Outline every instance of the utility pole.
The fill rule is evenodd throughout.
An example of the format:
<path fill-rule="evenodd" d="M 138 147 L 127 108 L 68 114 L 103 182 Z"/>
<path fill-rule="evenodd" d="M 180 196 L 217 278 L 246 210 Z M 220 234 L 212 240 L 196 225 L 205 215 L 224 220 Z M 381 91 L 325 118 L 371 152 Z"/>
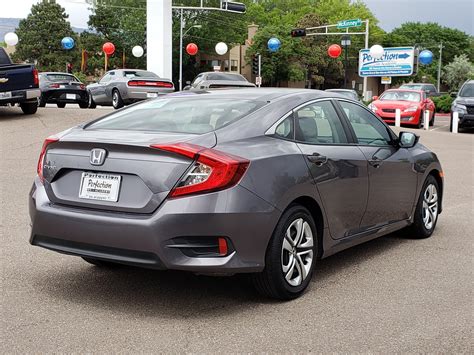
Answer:
<path fill-rule="evenodd" d="M 442 41 L 439 46 L 439 61 L 438 66 L 437 83 L 437 91 L 440 92 L 440 81 L 441 75 L 442 57 L 442 52 L 443 46 Z"/>
<path fill-rule="evenodd" d="M 179 91 L 182 91 L 182 70 L 183 52 L 183 26 L 184 28 L 183 19 L 183 9 L 180 9 L 180 44 L 179 71 Z"/>

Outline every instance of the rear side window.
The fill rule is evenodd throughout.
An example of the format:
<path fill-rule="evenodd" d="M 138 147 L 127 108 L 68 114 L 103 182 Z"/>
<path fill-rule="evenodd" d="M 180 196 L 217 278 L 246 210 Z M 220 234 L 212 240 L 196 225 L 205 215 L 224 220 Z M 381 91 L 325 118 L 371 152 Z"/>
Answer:
<path fill-rule="evenodd" d="M 331 102 L 329 101 L 320 101 L 308 105 L 294 112 L 295 120 L 295 133 L 297 141 L 313 144 L 333 144 L 346 143 L 348 142 L 343 127 L 337 114 Z"/>
<path fill-rule="evenodd" d="M 203 98 L 202 96 L 198 98 L 183 97 L 179 98 L 164 98 L 148 101 L 122 110 L 88 125 L 85 129 L 103 129 L 122 130 L 151 131 L 200 134 L 210 132 L 236 121 L 263 106 L 264 102 L 248 100 L 230 99 L 225 99 L 213 97 Z"/>

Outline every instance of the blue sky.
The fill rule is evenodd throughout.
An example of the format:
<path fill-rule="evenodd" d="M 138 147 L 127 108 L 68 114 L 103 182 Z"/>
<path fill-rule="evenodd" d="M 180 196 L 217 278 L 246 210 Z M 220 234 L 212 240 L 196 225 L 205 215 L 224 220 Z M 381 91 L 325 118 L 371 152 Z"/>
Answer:
<path fill-rule="evenodd" d="M 406 21 L 436 22 L 444 26 L 455 28 L 459 29 L 471 35 L 474 35 L 474 27 L 473 23 L 474 11 L 474 0 L 363 0 L 379 20 L 381 26 L 384 30 L 389 31 Z M 61 5 L 66 8 L 71 24 L 76 27 L 87 27 L 87 22 L 89 14 L 88 6 L 84 0 L 57 0 Z M 6 7 L 2 6 L 0 17 L 4 17 L 23 18 L 27 16 L 32 4 L 39 0 L 15 0 L 15 6 Z"/>

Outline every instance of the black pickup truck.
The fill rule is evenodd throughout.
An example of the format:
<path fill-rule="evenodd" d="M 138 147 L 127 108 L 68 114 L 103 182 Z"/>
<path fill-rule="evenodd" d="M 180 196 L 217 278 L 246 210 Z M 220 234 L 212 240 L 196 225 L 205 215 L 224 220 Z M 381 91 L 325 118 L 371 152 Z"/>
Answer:
<path fill-rule="evenodd" d="M 0 106 L 19 104 L 24 114 L 33 114 L 37 111 L 38 105 L 38 98 L 41 94 L 39 87 L 39 81 L 38 72 L 34 65 L 28 64 L 13 64 L 4 48 L 0 48 Z"/>

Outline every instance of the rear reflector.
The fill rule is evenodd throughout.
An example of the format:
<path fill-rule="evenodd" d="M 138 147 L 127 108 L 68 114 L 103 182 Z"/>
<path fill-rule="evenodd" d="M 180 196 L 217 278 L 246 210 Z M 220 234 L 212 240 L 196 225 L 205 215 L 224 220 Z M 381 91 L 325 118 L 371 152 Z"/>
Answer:
<path fill-rule="evenodd" d="M 184 143 L 176 143 L 178 144 L 160 145 L 152 145 L 149 147 L 178 154 L 189 158 L 195 161 L 186 174 L 170 192 L 170 197 L 175 197 L 219 191 L 236 185 L 245 173 L 250 163 L 247 159 L 196 145 Z"/>
<path fill-rule="evenodd" d="M 60 86 L 60 85 L 56 83 L 57 84 L 51 84 L 47 87 L 52 88 L 59 88 Z"/>
<path fill-rule="evenodd" d="M 226 256 L 228 252 L 227 240 L 224 238 L 219 236 L 218 241 L 219 255 L 222 256 Z"/>
<path fill-rule="evenodd" d="M 54 136 L 51 136 L 46 139 L 43 144 L 40 154 L 37 166 L 37 173 L 42 183 L 44 181 L 43 170 L 44 162 L 44 158 L 46 153 L 47 147 L 51 144 L 56 142 L 60 139 Z"/>
<path fill-rule="evenodd" d="M 174 87 L 172 83 L 168 82 L 158 81 L 145 81 L 135 80 L 132 80 L 128 81 L 128 86 L 134 86 L 153 87 L 172 88 Z"/>
<path fill-rule="evenodd" d="M 39 85 L 39 76 L 38 71 L 35 67 L 32 72 L 34 85 Z"/>

